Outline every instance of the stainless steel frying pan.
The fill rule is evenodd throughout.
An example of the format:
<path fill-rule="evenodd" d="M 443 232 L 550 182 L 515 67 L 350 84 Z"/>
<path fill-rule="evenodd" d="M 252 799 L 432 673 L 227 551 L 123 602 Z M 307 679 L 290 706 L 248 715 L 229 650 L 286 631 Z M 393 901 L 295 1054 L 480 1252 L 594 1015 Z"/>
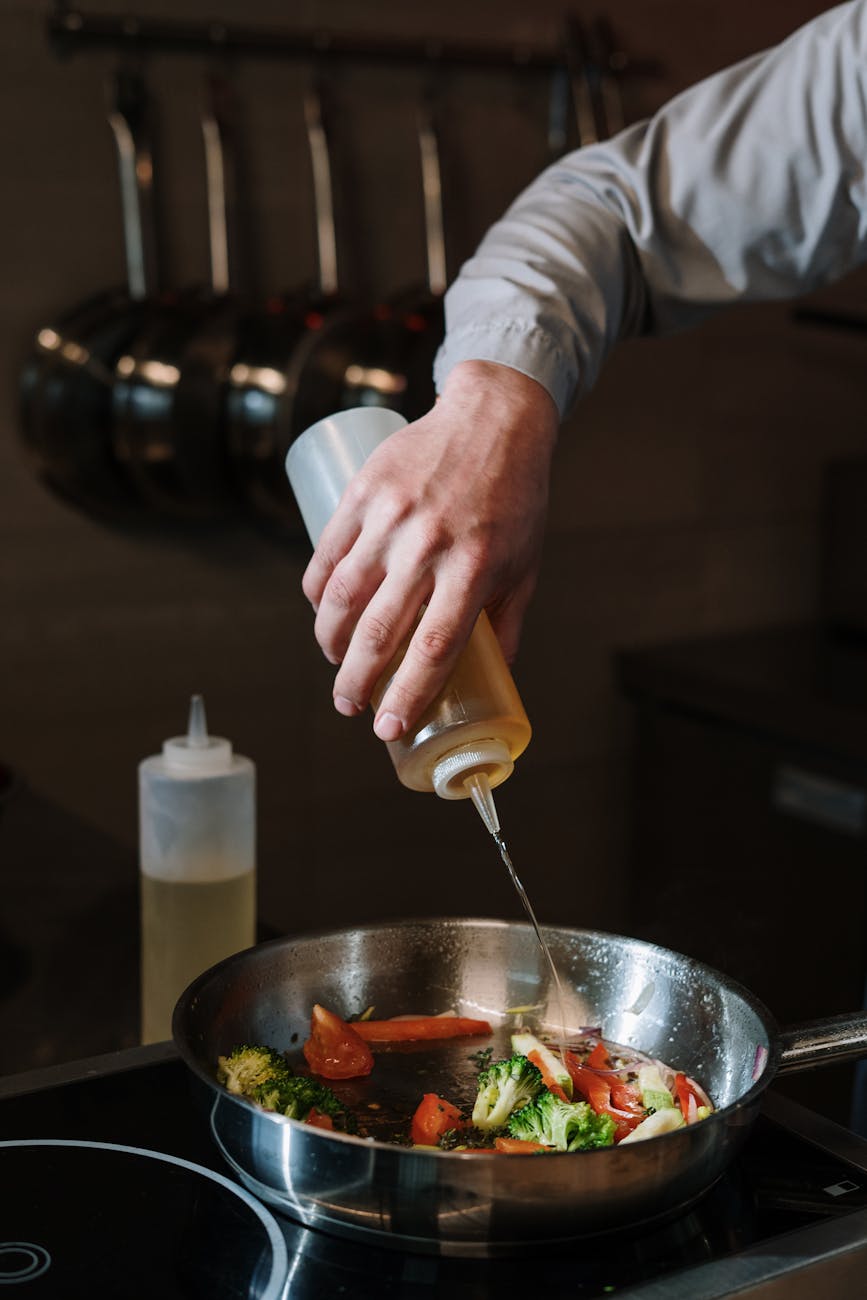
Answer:
<path fill-rule="evenodd" d="M 492 1040 L 468 1039 L 378 1051 L 370 1077 L 333 1085 L 360 1118 L 362 1138 L 330 1133 L 267 1113 L 223 1090 L 214 1080 L 217 1057 L 239 1042 L 261 1042 L 300 1056 L 314 1001 L 348 1017 L 374 1004 L 377 1017 L 454 1009 L 462 1015 L 487 1018 L 495 1027 L 494 1058 L 506 1055 L 516 1007 L 535 1007 L 534 1020 L 555 1030 L 560 1013 L 538 945 L 529 926 L 490 920 L 410 921 L 273 941 L 231 957 L 198 978 L 178 1000 L 173 1025 L 175 1041 L 193 1076 L 214 1141 L 243 1184 L 275 1209 L 320 1230 L 411 1250 L 468 1256 L 525 1253 L 583 1236 L 670 1215 L 700 1197 L 726 1170 L 758 1114 L 762 1094 L 777 1073 L 867 1054 L 867 1016 L 853 1016 L 780 1031 L 768 1010 L 743 987 L 702 963 L 644 942 L 592 931 L 544 929 L 564 987 L 566 1029 L 600 1025 L 605 1037 L 662 1059 L 701 1081 L 719 1109 L 696 1125 L 644 1142 L 599 1151 L 535 1157 L 429 1151 L 393 1145 L 389 1139 L 407 1134 L 411 1115 L 425 1091 L 466 1103 L 475 1097 L 477 1066 L 471 1055 Z"/>

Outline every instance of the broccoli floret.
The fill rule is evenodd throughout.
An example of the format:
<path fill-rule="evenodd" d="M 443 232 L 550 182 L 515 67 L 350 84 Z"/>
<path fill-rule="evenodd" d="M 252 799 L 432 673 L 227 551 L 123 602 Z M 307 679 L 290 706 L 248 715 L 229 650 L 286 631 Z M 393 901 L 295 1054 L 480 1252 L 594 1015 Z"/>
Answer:
<path fill-rule="evenodd" d="M 349 1132 L 355 1131 L 356 1125 L 354 1118 L 329 1087 L 317 1080 L 306 1076 L 293 1075 L 274 1086 L 265 1084 L 259 1091 L 261 1095 L 251 1098 L 267 1109 L 276 1111 L 288 1117 L 302 1121 L 306 1120 L 312 1110 L 329 1115 L 342 1130 Z"/>
<path fill-rule="evenodd" d="M 218 1058 L 217 1078 L 230 1092 L 244 1097 L 264 1108 L 304 1122 L 312 1110 L 329 1115 L 342 1130 L 353 1133 L 357 1126 L 354 1118 L 328 1086 L 310 1077 L 295 1074 L 281 1053 L 267 1046 L 242 1045 L 234 1048 L 228 1056 Z"/>
<path fill-rule="evenodd" d="M 234 1047 L 228 1056 L 219 1056 L 218 1061 L 217 1080 L 233 1094 L 250 1097 L 255 1089 L 277 1084 L 292 1077 L 291 1069 L 282 1054 L 271 1047 L 245 1044 Z"/>
<path fill-rule="evenodd" d="M 577 1151 L 614 1145 L 615 1123 L 611 1116 L 597 1114 L 587 1102 L 568 1103 L 545 1089 L 535 1101 L 513 1114 L 508 1123 L 508 1130 L 512 1137 L 539 1142 L 562 1151 Z"/>
<path fill-rule="evenodd" d="M 478 1129 L 487 1130 L 504 1127 L 513 1112 L 533 1101 L 544 1086 L 541 1071 L 523 1055 L 515 1054 L 511 1058 L 494 1062 L 479 1073 L 478 1080 L 478 1091 L 472 1114 L 472 1122 Z"/>

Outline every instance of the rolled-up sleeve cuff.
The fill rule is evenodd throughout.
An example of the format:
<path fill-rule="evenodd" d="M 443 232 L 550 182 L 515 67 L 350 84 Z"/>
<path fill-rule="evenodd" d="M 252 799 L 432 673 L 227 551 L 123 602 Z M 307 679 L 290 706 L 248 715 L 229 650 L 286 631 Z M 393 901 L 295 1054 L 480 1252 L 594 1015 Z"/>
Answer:
<path fill-rule="evenodd" d="M 553 336 L 536 324 L 490 319 L 484 322 L 451 331 L 436 355 L 434 369 L 434 380 L 437 393 L 441 392 L 447 376 L 457 364 L 467 361 L 486 361 L 507 366 L 538 382 L 553 398 L 562 419 L 570 405 L 576 389 L 576 362 L 566 354 Z"/>

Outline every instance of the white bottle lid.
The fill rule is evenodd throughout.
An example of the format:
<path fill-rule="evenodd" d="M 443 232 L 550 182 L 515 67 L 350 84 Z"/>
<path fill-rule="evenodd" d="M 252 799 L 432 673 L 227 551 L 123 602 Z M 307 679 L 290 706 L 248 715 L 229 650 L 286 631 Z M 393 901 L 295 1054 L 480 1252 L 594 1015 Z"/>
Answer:
<path fill-rule="evenodd" d="M 300 434 L 291 445 L 286 457 L 286 471 L 308 533 L 314 546 L 337 506 L 344 490 L 370 454 L 384 439 L 408 423 L 404 417 L 392 410 L 380 407 L 359 407 L 338 412 L 319 421 Z"/>
<path fill-rule="evenodd" d="M 473 742 L 450 751 L 437 762 L 431 774 L 432 783 L 438 796 L 445 799 L 466 799 L 469 794 L 464 782 L 474 773 L 481 771 L 486 777 L 491 790 L 507 779 L 514 769 L 514 763 L 508 747 L 504 741 L 494 738 Z"/>

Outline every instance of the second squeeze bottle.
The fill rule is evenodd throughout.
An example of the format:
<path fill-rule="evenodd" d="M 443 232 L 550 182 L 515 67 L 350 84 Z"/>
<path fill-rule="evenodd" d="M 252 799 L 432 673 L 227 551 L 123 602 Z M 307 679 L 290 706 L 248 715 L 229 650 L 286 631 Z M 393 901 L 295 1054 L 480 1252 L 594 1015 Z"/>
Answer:
<path fill-rule="evenodd" d="M 471 636 L 443 690 L 415 724 L 411 732 L 386 745 L 400 781 L 411 790 L 433 791 L 445 800 L 471 797 L 489 831 L 497 837 L 500 829 L 491 791 L 512 773 L 515 760 L 528 745 L 532 730 L 513 680 L 485 611 L 481 612 Z M 397 412 L 377 407 L 363 407 L 335 413 L 311 426 L 294 441 L 286 458 L 286 470 L 303 519 L 314 547 L 352 477 L 379 443 L 407 423 Z M 392 662 L 374 690 L 372 702 L 375 710 L 400 659 Z"/>

